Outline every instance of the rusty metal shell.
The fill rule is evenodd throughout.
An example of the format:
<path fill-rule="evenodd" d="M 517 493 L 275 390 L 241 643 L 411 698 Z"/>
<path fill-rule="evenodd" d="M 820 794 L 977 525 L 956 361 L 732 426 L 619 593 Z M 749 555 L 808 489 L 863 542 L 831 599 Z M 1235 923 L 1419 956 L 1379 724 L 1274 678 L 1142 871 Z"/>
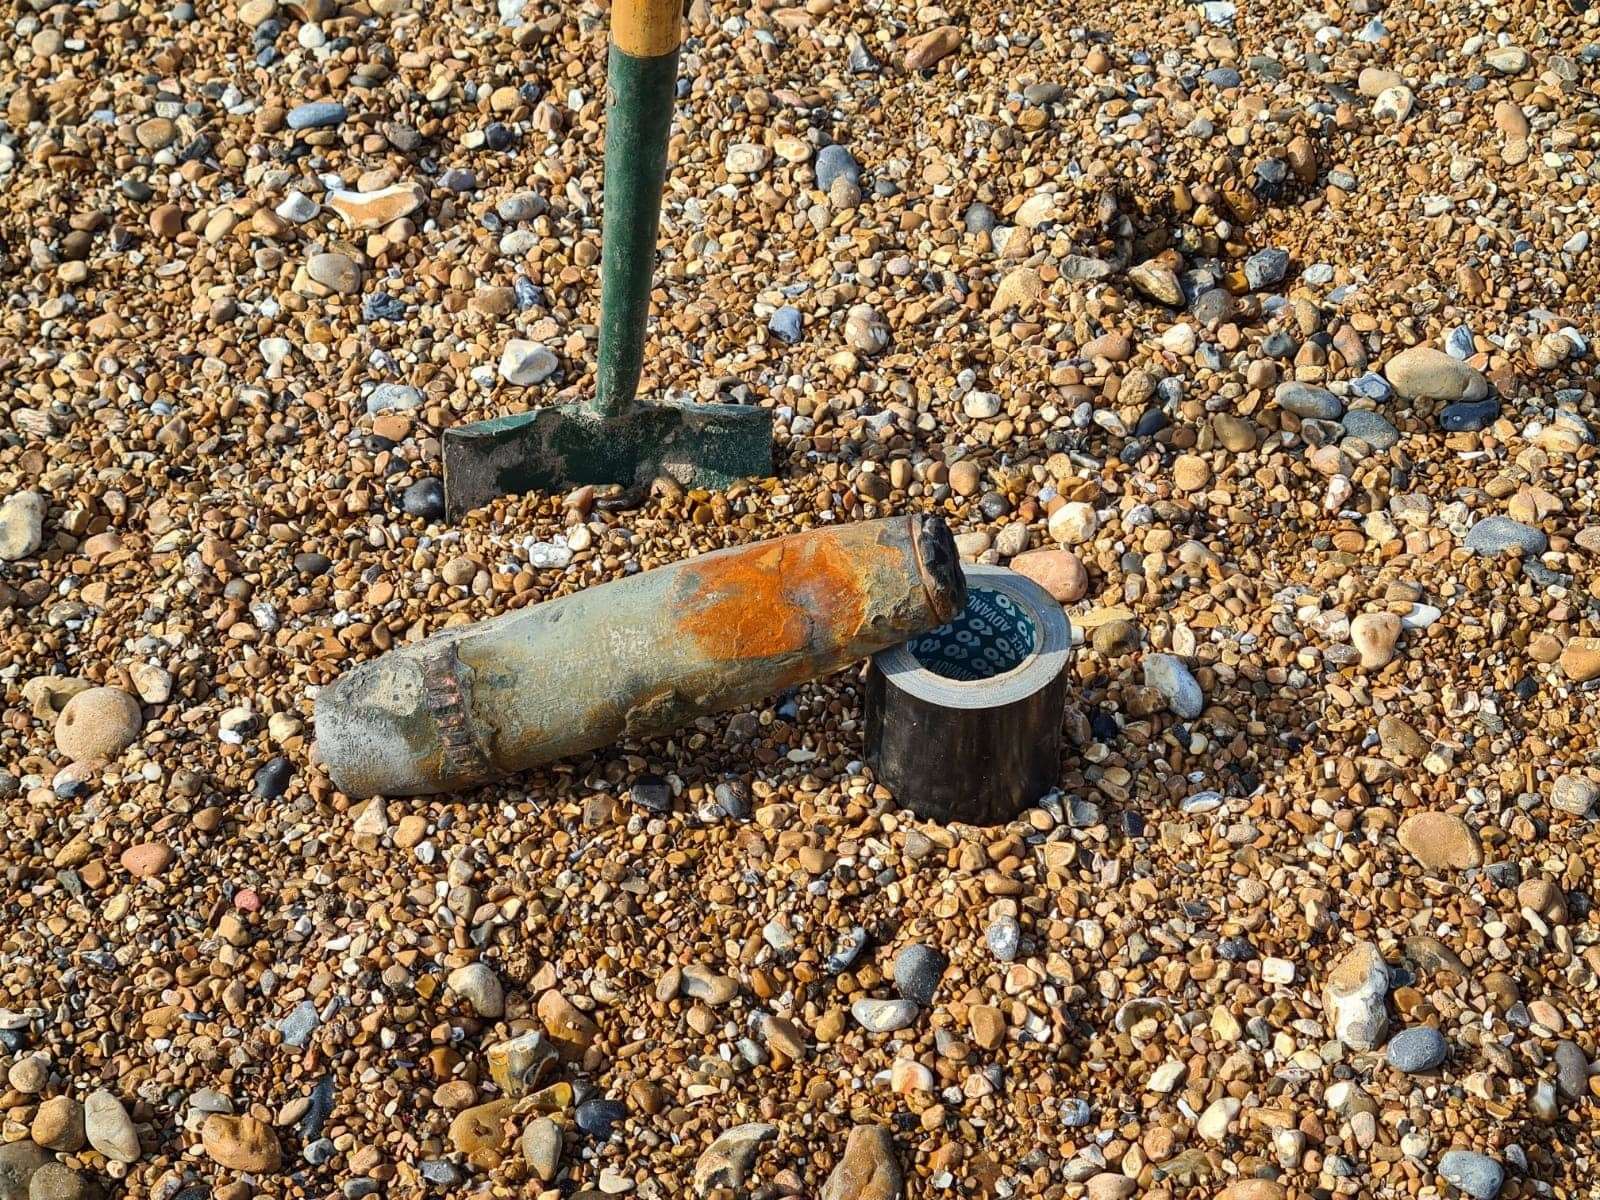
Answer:
<path fill-rule="evenodd" d="M 831 527 L 704 555 L 470 626 L 448 629 L 351 671 L 321 693 L 315 706 L 318 751 L 338 787 L 351 796 L 428 794 L 463 790 L 525 768 L 603 747 L 618 740 L 664 734 L 704 715 L 743 706 L 809 679 L 820 677 L 949 620 L 964 604 L 965 586 L 950 533 L 938 518 L 912 516 Z"/>

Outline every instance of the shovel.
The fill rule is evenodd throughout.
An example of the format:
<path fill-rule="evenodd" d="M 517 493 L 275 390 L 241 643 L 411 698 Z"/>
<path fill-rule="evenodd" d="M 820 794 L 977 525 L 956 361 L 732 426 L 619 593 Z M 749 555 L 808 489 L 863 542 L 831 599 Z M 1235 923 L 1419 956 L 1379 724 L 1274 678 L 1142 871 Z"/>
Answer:
<path fill-rule="evenodd" d="M 642 366 L 682 24 L 682 0 L 614 0 L 611 13 L 604 177 L 600 320 L 596 391 L 592 399 L 474 423 L 444 431 L 442 439 L 446 517 L 452 522 L 499 496 L 535 491 L 562 491 L 581 484 L 616 484 L 641 489 L 663 474 L 688 487 L 722 488 L 741 478 L 772 473 L 772 412 L 750 406 L 636 399 Z"/>

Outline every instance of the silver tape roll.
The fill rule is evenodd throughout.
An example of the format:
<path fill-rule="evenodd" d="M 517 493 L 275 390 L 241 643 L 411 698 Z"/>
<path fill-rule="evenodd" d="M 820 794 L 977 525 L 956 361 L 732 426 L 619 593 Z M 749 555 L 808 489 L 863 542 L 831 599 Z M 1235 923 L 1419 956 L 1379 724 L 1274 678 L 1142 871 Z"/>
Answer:
<path fill-rule="evenodd" d="M 903 806 L 931 819 L 982 824 L 1000 823 L 1035 803 L 1057 783 L 1060 767 L 1060 742 L 1072 629 L 1062 608 L 1040 585 L 1006 568 L 966 565 L 967 606 L 948 624 L 875 655 L 869 670 L 866 704 L 866 760 Z"/>

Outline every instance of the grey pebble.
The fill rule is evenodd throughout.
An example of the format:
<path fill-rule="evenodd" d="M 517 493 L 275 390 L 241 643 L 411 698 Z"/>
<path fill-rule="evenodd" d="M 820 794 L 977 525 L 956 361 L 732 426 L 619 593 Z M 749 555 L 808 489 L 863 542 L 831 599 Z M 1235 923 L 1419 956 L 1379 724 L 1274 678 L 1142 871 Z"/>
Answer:
<path fill-rule="evenodd" d="M 849 970 L 856 962 L 869 941 L 869 935 L 864 927 L 856 925 L 841 934 L 832 952 L 825 960 L 825 967 L 830 974 L 837 975 Z"/>
<path fill-rule="evenodd" d="M 1016 918 L 1008 916 L 1002 916 L 993 921 L 987 928 L 985 939 L 990 950 L 1000 962 L 1010 962 L 1014 960 L 1020 947 L 1021 933 L 1020 925 Z"/>
<path fill-rule="evenodd" d="M 313 1165 L 322 1165 L 331 1159 L 336 1152 L 333 1141 L 328 1138 L 319 1138 L 304 1147 L 303 1156 L 307 1162 Z"/>
<path fill-rule="evenodd" d="M 531 191 L 522 191 L 503 198 L 496 204 L 496 212 L 500 219 L 509 224 L 517 224 L 531 220 L 548 210 L 548 203 L 542 195 Z"/>
<path fill-rule="evenodd" d="M 1299 344 L 1290 332 L 1281 329 L 1272 331 L 1262 340 L 1261 347 L 1262 353 L 1274 358 L 1285 359 L 1291 358 L 1298 352 Z"/>
<path fill-rule="evenodd" d="M 1296 381 L 1288 381 L 1279 385 L 1276 391 L 1277 402 L 1280 407 L 1303 418 L 1336 421 L 1343 417 L 1343 405 L 1339 398 L 1326 389 Z"/>
<path fill-rule="evenodd" d="M 290 129 L 299 130 L 332 127 L 342 124 L 348 115 L 344 104 L 328 101 L 307 102 L 296 106 L 287 113 L 286 122 Z"/>
<path fill-rule="evenodd" d="M 801 340 L 803 333 L 803 316 L 796 307 L 785 305 L 774 311 L 768 321 L 768 329 L 778 340 L 787 344 L 794 344 Z"/>
<path fill-rule="evenodd" d="M 1460 401 L 1446 405 L 1439 414 L 1440 427 L 1446 432 L 1474 432 L 1484 430 L 1499 417 L 1501 409 L 1499 401 L 1493 397 L 1476 401 Z"/>
<path fill-rule="evenodd" d="M 400 298 L 385 292 L 368 292 L 363 296 L 362 311 L 364 321 L 372 322 L 383 321 L 397 321 L 406 318 L 407 306 Z"/>
<path fill-rule="evenodd" d="M 1385 1048 L 1386 1059 L 1392 1067 L 1408 1074 L 1414 1074 L 1432 1070 L 1444 1062 L 1448 1054 L 1448 1044 L 1439 1030 L 1430 1026 L 1420 1026 L 1403 1030 L 1392 1037 Z"/>
<path fill-rule="evenodd" d="M 860 184 L 861 168 L 848 149 L 838 144 L 831 144 L 824 147 L 817 153 L 814 165 L 817 187 L 825 192 L 830 190 L 834 181 L 842 177 L 847 179 L 853 184 Z"/>
<path fill-rule="evenodd" d="M 980 202 L 975 202 L 968 206 L 963 215 L 963 226 L 968 233 L 987 233 L 992 231 L 997 223 L 997 217 L 992 207 Z"/>
<path fill-rule="evenodd" d="M 1571 1100 L 1580 1099 L 1586 1093 L 1589 1074 L 1589 1065 L 1586 1053 L 1572 1040 L 1563 1040 L 1557 1044 L 1554 1053 L 1557 1082 L 1562 1095 Z"/>
<path fill-rule="evenodd" d="M 739 1039 L 736 1043 L 736 1048 L 743 1059 L 752 1066 L 762 1066 L 767 1064 L 771 1058 L 766 1049 L 749 1037 Z"/>
<path fill-rule="evenodd" d="M 1182 660 L 1170 654 L 1147 654 L 1143 661 L 1144 683 L 1162 695 L 1173 713 L 1186 719 L 1198 718 L 1204 710 L 1205 698 L 1201 687 Z"/>
<path fill-rule="evenodd" d="M 1523 574 L 1531 581 L 1542 588 L 1565 587 L 1571 586 L 1572 576 L 1547 568 L 1536 559 L 1529 559 L 1523 563 Z"/>
<path fill-rule="evenodd" d="M 1214 328 L 1230 318 L 1236 309 L 1237 302 L 1231 293 L 1221 287 L 1211 287 L 1197 294 L 1191 307 L 1191 312 L 1206 328 Z"/>
<path fill-rule="evenodd" d="M 915 1022 L 919 1013 L 919 1006 L 911 1001 L 903 999 L 877 999 L 869 998 L 855 1001 L 851 1007 L 852 1016 L 864 1029 L 874 1033 L 887 1033 L 906 1028 Z"/>
<path fill-rule="evenodd" d="M 438 520 L 444 516 L 444 497 L 442 481 L 436 477 L 424 477 L 406 488 L 401 497 L 401 508 L 408 515 L 428 520 Z"/>
<path fill-rule="evenodd" d="M 630 788 L 630 801 L 650 812 L 663 813 L 671 812 L 673 807 L 673 794 L 670 786 L 666 780 L 658 776 L 640 776 Z"/>
<path fill-rule="evenodd" d="M 394 383 L 384 383 L 377 386 L 367 398 L 366 407 L 368 415 L 377 415 L 391 411 L 411 411 L 420 407 L 424 398 L 420 390 L 412 386 Z"/>
<path fill-rule="evenodd" d="M 1540 530 L 1504 516 L 1490 516 L 1477 521 L 1469 531 L 1464 541 L 1466 548 L 1479 553 L 1496 554 L 1520 547 L 1529 556 L 1543 554 L 1548 547 L 1548 537 Z"/>
<path fill-rule="evenodd" d="M 444 1186 L 452 1186 L 458 1182 L 460 1177 L 459 1172 L 451 1163 L 441 1160 L 429 1160 L 422 1162 L 419 1166 L 419 1172 L 426 1181 Z"/>
<path fill-rule="evenodd" d="M 932 1005 L 940 981 L 949 964 L 948 957 L 939 950 L 922 943 L 913 943 L 903 948 L 896 956 L 893 967 L 893 978 L 897 989 L 902 997 L 919 1005 Z"/>
<path fill-rule="evenodd" d="M 597 1139 L 604 1140 L 610 1137 L 616 1124 L 624 1120 L 627 1114 L 625 1105 L 621 1102 L 610 1098 L 600 1097 L 584 1101 L 578 1105 L 574 1113 L 574 1124 L 584 1133 Z"/>
<path fill-rule="evenodd" d="M 1438 1171 L 1447 1181 L 1475 1200 L 1491 1200 L 1498 1195 L 1504 1180 L 1504 1169 L 1498 1162 L 1486 1155 L 1470 1150 L 1453 1149 L 1444 1153 L 1439 1160 Z"/>
<path fill-rule="evenodd" d="M 881 69 L 880 65 L 867 48 L 859 39 L 852 39 L 848 57 L 848 67 L 853 74 L 871 74 L 876 73 Z"/>
<path fill-rule="evenodd" d="M 1064 279 L 1079 282 L 1104 278 L 1113 273 L 1112 265 L 1104 259 L 1083 255 L 1069 254 L 1060 261 L 1061 274 Z M 971 213 L 973 208 L 969 208 L 966 212 Z"/>
<path fill-rule="evenodd" d="M 1395 445 L 1399 439 L 1399 431 L 1388 419 L 1371 410 L 1357 409 L 1346 413 L 1341 424 L 1346 436 L 1359 438 L 1378 451 L 1384 451 Z"/>
<path fill-rule="evenodd" d="M 15 1054 L 24 1049 L 28 1041 L 28 1027 L 25 1022 L 18 1025 L 0 1025 L 0 1050 L 10 1054 Z"/>
<path fill-rule="evenodd" d="M 324 1075 L 312 1090 L 306 1111 L 298 1122 L 297 1133 L 304 1140 L 318 1138 L 333 1110 L 335 1095 L 335 1080 L 333 1075 Z"/>
<path fill-rule="evenodd" d="M 751 809 L 750 789 L 742 780 L 735 779 L 721 782 L 716 785 L 713 791 L 714 800 L 722 816 L 731 820 L 743 821 L 749 817 Z"/>
<path fill-rule="evenodd" d="M 1350 382 L 1350 389 L 1357 395 L 1380 402 L 1390 399 L 1394 395 L 1392 386 L 1383 376 L 1374 372 L 1368 372 Z"/>
<path fill-rule="evenodd" d="M 1068 1128 L 1077 1128 L 1087 1125 L 1092 1118 L 1092 1108 L 1088 1102 L 1080 1098 L 1072 1098 L 1062 1102 L 1059 1112 L 1062 1125 Z"/>
<path fill-rule="evenodd" d="M 1247 282 L 1252 290 L 1258 291 L 1275 286 L 1285 278 L 1290 260 L 1288 252 L 1275 248 L 1266 248 L 1252 255 L 1245 261 L 1244 268 Z M 1237 86 L 1237 77 L 1234 82 L 1225 86 Z"/>
<path fill-rule="evenodd" d="M 293 775 L 293 765 L 287 757 L 280 755 L 271 759 L 255 772 L 252 783 L 252 791 L 256 797 L 266 799 L 276 799 L 284 793 Z"/>
<path fill-rule="evenodd" d="M 305 1046 L 321 1022 L 315 1003 L 308 999 L 301 1001 L 289 1014 L 280 1021 L 278 1028 L 283 1037 L 284 1044 L 293 1048 L 301 1048 Z"/>

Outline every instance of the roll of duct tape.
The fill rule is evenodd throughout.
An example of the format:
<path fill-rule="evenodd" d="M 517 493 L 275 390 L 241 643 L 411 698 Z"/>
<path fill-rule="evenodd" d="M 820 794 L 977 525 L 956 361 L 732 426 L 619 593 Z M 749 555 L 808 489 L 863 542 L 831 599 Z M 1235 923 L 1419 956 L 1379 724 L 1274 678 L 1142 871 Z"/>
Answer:
<path fill-rule="evenodd" d="M 952 622 L 875 655 L 870 665 L 865 708 L 867 762 L 901 805 L 929 819 L 987 825 L 1005 821 L 1036 802 L 1056 784 L 1060 767 L 1060 743 L 1071 629 L 1061 606 L 1034 581 L 1005 568 L 965 565 L 967 604 Z"/>

